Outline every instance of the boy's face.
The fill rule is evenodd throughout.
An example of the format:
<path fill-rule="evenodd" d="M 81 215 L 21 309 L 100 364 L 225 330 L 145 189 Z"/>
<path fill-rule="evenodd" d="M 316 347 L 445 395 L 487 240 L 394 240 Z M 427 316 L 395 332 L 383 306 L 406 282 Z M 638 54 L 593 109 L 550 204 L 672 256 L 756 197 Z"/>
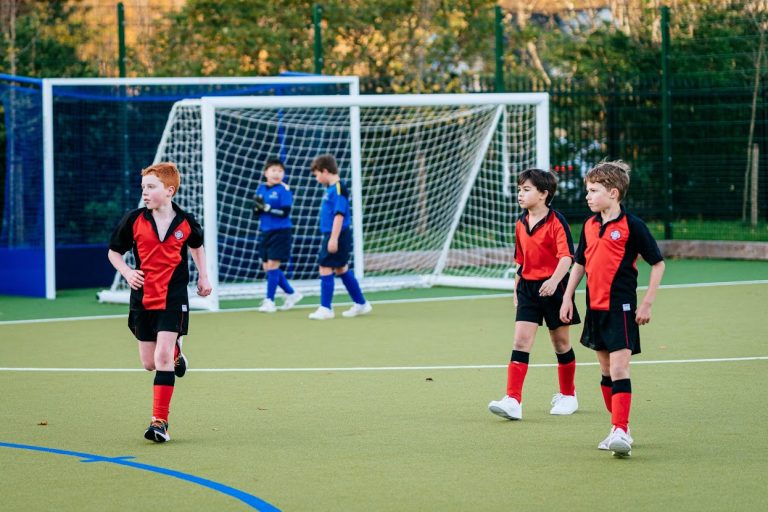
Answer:
<path fill-rule="evenodd" d="M 314 168 L 312 172 L 317 182 L 323 185 L 328 185 L 328 177 L 329 173 L 326 170 Z"/>
<path fill-rule="evenodd" d="M 267 184 L 271 186 L 276 185 L 282 182 L 284 178 L 285 172 L 282 166 L 277 165 L 273 165 L 268 167 L 264 172 Z"/>
<path fill-rule="evenodd" d="M 614 189 L 609 190 L 603 185 L 599 183 L 587 182 L 586 185 L 587 192 L 586 197 L 588 206 L 592 212 L 599 212 L 607 210 L 618 202 L 618 189 L 612 188 Z"/>
<path fill-rule="evenodd" d="M 147 208 L 151 209 L 155 209 L 170 203 L 175 191 L 173 186 L 166 187 L 160 179 L 155 174 L 148 174 L 143 176 L 141 185 L 142 189 L 142 198 Z"/>
<path fill-rule="evenodd" d="M 534 207 L 547 204 L 546 203 L 547 192 L 540 192 L 530 180 L 526 180 L 525 182 L 518 186 L 518 202 L 523 209 L 530 209 Z"/>

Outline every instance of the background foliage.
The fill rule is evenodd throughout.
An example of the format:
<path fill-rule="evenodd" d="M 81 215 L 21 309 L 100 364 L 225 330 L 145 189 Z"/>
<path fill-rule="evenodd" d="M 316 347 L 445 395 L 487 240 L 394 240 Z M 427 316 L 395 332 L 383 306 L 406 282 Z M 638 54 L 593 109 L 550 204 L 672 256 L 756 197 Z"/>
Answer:
<path fill-rule="evenodd" d="M 661 76 L 661 3 L 670 6 L 671 49 L 669 59 L 671 97 L 674 222 L 696 223 L 714 218 L 731 222 L 747 222 L 751 200 L 749 180 L 752 146 L 759 146 L 758 220 L 740 237 L 767 241 L 768 176 L 764 166 L 768 143 L 768 95 L 765 88 L 766 62 L 764 44 L 768 15 L 768 2 L 753 0 L 608 0 L 604 1 L 442 0 L 324 0 L 321 21 L 323 73 L 360 75 L 363 93 L 474 92 L 495 90 L 495 72 L 503 71 L 505 91 L 543 90 L 551 93 L 552 163 L 564 181 L 556 206 L 577 218 L 584 213 L 580 179 L 586 169 L 603 158 L 622 158 L 633 164 L 634 185 L 629 205 L 651 220 L 664 221 L 666 214 L 660 122 L 662 117 Z M 125 0 L 128 76 L 229 76 L 274 75 L 284 71 L 314 72 L 315 66 L 313 3 L 305 0 Z M 2 0 L 0 58 L 2 72 L 41 77 L 117 76 L 116 0 Z M 494 7 L 501 5 L 503 37 L 503 70 L 495 68 Z M 695 238 L 722 238 L 733 235 L 716 227 L 712 233 L 696 232 Z M 6 173 L 0 166 L 0 187 Z M 4 139 L 0 122 L 0 148 Z"/>

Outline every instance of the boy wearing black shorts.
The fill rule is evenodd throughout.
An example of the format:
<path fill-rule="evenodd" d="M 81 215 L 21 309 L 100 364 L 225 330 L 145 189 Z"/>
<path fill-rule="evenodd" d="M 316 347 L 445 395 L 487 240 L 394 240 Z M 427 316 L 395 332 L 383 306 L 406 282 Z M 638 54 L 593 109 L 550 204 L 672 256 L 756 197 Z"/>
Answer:
<path fill-rule="evenodd" d="M 575 355 L 569 340 L 569 326 L 579 323 L 578 312 L 567 322 L 560 320 L 559 313 L 568 271 L 573 259 L 573 244 L 568 224 L 562 214 L 550 208 L 557 186 L 557 180 L 552 173 L 537 169 L 528 169 L 519 174 L 518 181 L 518 201 L 524 212 L 517 222 L 515 232 L 515 260 L 518 265 L 514 298 L 517 309 L 516 317 L 514 345 L 507 373 L 507 393 L 502 399 L 489 402 L 488 408 L 494 414 L 512 420 L 522 420 L 522 390 L 528 367 L 530 354 L 538 327 L 546 321 L 558 363 L 559 392 L 552 398 L 550 415 L 571 415 L 579 408 L 575 392 Z"/>
<path fill-rule="evenodd" d="M 655 240 L 642 220 L 626 211 L 621 203 L 629 188 L 629 166 L 620 161 L 600 163 L 589 171 L 585 177 L 587 205 L 596 214 L 585 221 L 575 257 L 575 262 L 564 296 L 560 314 L 561 321 L 569 321 L 574 314 L 573 294 L 583 275 L 587 275 L 587 310 L 581 340 L 582 344 L 596 351 L 602 374 L 601 389 L 606 407 L 611 414 L 612 426 L 608 436 L 598 445 L 599 449 L 612 451 L 618 457 L 630 455 L 633 442 L 628 425 L 632 394 L 629 370 L 631 355 L 641 353 L 639 327 L 650 322 L 652 306 L 665 269 L 664 261 Z M 636 261 L 639 254 L 651 267 L 648 288 L 642 302 L 637 305 L 637 274 Z"/>
<path fill-rule="evenodd" d="M 175 163 L 162 162 L 142 170 L 142 196 L 145 206 L 127 213 L 115 229 L 109 243 L 108 259 L 124 278 L 131 289 L 128 326 L 138 341 L 140 359 L 145 369 L 154 373 L 152 420 L 144 435 L 145 439 L 160 443 L 170 440 L 168 429 L 169 408 L 176 377 L 182 377 L 186 373 L 187 361 L 181 351 L 181 337 L 187 333 L 189 314 L 187 287 L 189 280 L 187 252 L 191 254 L 198 271 L 197 294 L 208 297 L 212 290 L 208 279 L 202 229 L 193 216 L 185 212 L 171 200 L 180 187 L 180 175 Z M 135 270 L 128 266 L 121 255 L 132 249 L 136 264 Z"/>

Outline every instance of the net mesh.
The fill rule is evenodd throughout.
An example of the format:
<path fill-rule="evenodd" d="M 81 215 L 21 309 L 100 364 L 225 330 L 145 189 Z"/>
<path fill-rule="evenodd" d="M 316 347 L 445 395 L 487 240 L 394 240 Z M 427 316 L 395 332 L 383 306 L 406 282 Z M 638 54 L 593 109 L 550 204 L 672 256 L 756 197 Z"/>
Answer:
<path fill-rule="evenodd" d="M 534 105 L 487 105 L 476 106 L 360 107 L 362 234 L 364 275 L 363 286 L 369 289 L 377 282 L 389 287 L 430 283 L 435 276 L 457 276 L 477 278 L 512 278 L 514 223 L 519 211 L 515 197 L 517 172 L 536 165 L 536 113 Z M 321 241 L 317 216 L 324 191 L 310 172 L 310 163 L 318 154 L 331 153 L 339 164 L 341 179 L 352 185 L 351 115 L 348 107 L 309 108 L 216 108 L 216 130 L 218 270 L 220 297 L 256 297 L 263 293 L 263 272 L 257 257 L 258 223 L 251 210 L 253 196 L 261 181 L 263 165 L 270 158 L 279 157 L 287 164 L 285 181 L 293 192 L 294 245 L 291 259 L 285 267 L 288 277 L 306 292 L 316 291 L 317 253 Z M 176 201 L 202 221 L 202 164 L 199 102 L 186 102 L 174 108 L 155 161 L 176 161 L 184 177 Z M 116 280 L 115 289 L 126 289 L 124 281 Z"/>

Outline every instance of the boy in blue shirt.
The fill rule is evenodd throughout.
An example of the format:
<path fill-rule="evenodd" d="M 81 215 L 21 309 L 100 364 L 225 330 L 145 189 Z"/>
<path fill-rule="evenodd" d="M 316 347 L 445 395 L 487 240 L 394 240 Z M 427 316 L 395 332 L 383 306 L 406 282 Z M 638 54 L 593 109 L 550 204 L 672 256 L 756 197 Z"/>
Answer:
<path fill-rule="evenodd" d="M 260 184 L 256 192 L 253 210 L 260 219 L 260 233 L 258 241 L 259 254 L 267 279 L 266 296 L 258 310 L 265 313 L 274 313 L 277 309 L 274 301 L 277 287 L 282 288 L 287 294 L 282 309 L 289 310 L 304 297 L 292 288 L 280 267 L 282 261 L 288 261 L 291 253 L 293 225 L 289 216 L 293 201 L 293 196 L 288 186 L 284 183 L 285 167 L 280 159 L 271 159 L 265 164 L 264 171 L 265 183 Z"/>
<path fill-rule="evenodd" d="M 315 158 L 311 165 L 311 171 L 319 183 L 327 187 L 320 210 L 320 230 L 323 236 L 318 259 L 321 284 L 321 305 L 317 310 L 309 315 L 309 319 L 318 320 L 334 319 L 335 314 L 332 308 L 335 275 L 340 277 L 354 303 L 350 309 L 342 313 L 344 317 L 353 317 L 371 313 L 372 307 L 365 299 L 353 272 L 349 272 L 348 264 L 352 249 L 351 215 L 348 189 L 340 179 L 338 168 L 335 158 L 328 153 Z"/>

